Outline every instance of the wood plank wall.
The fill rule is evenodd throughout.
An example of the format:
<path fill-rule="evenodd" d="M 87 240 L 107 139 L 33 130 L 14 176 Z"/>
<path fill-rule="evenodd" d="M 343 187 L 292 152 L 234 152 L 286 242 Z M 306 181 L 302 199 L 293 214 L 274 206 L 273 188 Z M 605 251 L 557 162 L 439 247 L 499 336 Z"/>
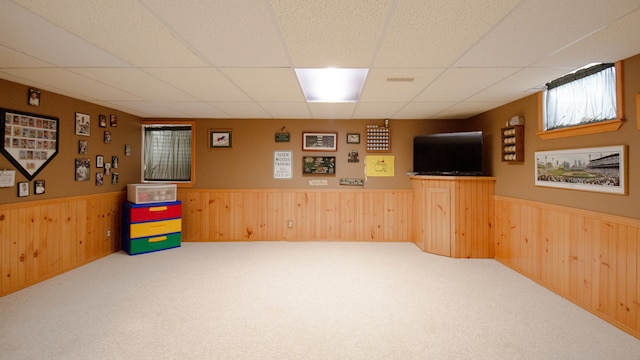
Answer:
<path fill-rule="evenodd" d="M 411 241 L 410 229 L 412 216 L 412 193 L 411 189 L 391 190 L 368 190 L 359 189 L 320 190 L 306 191 L 302 189 L 213 190 L 191 189 L 179 189 L 178 196 L 183 204 L 183 241 L 263 241 L 267 240 L 326 241 L 366 241 L 407 242 Z M 289 220 L 293 221 L 293 229 L 288 229 L 287 224 Z"/>
<path fill-rule="evenodd" d="M 614 216 L 588 211 L 505 197 L 496 197 L 496 259 L 506 265 L 640 339 L 640 220 Z"/>
<path fill-rule="evenodd" d="M 77 267 L 119 250 L 121 243 L 121 205 L 125 198 L 125 193 L 118 192 L 97 195 L 0 205 L 0 296 L 10 293 Z M 107 237 L 107 230 L 112 231 Z"/>

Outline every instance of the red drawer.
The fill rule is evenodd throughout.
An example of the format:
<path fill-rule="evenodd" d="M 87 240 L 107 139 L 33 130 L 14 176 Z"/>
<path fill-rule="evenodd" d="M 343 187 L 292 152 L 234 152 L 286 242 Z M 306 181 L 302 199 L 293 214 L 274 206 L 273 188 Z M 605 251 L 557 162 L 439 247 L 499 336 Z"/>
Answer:
<path fill-rule="evenodd" d="M 181 218 L 181 204 L 167 205 L 162 204 L 158 204 L 158 206 L 132 207 L 130 211 L 130 222 L 133 223 L 148 221 L 153 221 L 176 218 Z"/>

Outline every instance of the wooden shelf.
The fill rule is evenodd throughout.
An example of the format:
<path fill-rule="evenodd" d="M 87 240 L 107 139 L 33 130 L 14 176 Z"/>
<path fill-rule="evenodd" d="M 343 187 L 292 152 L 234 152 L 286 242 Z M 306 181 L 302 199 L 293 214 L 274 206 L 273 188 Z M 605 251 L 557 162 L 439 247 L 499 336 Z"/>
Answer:
<path fill-rule="evenodd" d="M 501 158 L 503 162 L 524 162 L 524 125 L 513 125 L 515 126 L 506 127 L 501 129 L 501 148 L 502 156 Z"/>

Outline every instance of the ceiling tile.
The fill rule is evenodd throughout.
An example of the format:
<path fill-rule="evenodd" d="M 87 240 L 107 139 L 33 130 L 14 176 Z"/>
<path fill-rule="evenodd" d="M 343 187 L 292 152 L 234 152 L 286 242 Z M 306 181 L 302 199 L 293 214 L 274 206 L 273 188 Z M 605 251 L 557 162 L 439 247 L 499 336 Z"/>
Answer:
<path fill-rule="evenodd" d="M 269 113 L 271 118 L 296 119 L 303 119 L 310 118 L 311 114 L 308 106 L 306 102 L 298 102 L 294 103 L 288 102 L 260 102 L 259 105 Z"/>
<path fill-rule="evenodd" d="M 121 90 L 132 94 L 142 99 L 153 101 L 193 101 L 195 99 L 187 94 L 163 82 L 140 69 L 126 68 L 97 69 L 93 68 L 73 68 L 71 71 Z"/>
<path fill-rule="evenodd" d="M 310 107 L 313 118 L 318 119 L 351 119 L 355 109 L 356 103 L 309 103 L 309 107 Z"/>
<path fill-rule="evenodd" d="M 239 88 L 248 95 L 252 100 L 260 102 L 301 102 L 305 101 L 304 95 L 301 89 L 296 76 L 294 70 L 289 68 L 224 68 L 220 71 L 226 76 Z"/>
<path fill-rule="evenodd" d="M 530 95 L 541 90 L 544 84 L 573 70 L 572 68 L 525 68 L 517 72 L 498 82 L 466 99 L 467 101 L 478 102 L 504 102 L 513 101 Z"/>
<path fill-rule="evenodd" d="M 225 113 L 230 114 L 230 118 L 246 118 L 250 119 L 271 118 L 270 114 L 267 112 L 256 103 L 254 102 L 212 102 L 211 104 L 215 107 L 221 111 Z"/>
<path fill-rule="evenodd" d="M 640 36 L 629 36 L 629 34 L 640 34 L 640 10 L 637 10 L 605 27 L 535 63 L 535 66 L 564 66 L 569 67 L 573 70 L 591 63 L 606 62 L 615 62 L 632 56 L 637 54 L 640 47 Z"/>
<path fill-rule="evenodd" d="M 118 109 L 125 111 L 124 109 L 128 109 L 127 112 L 141 117 L 152 118 L 184 118 L 188 117 L 188 114 L 177 109 L 164 102 L 152 101 L 140 101 L 136 102 L 122 101 L 115 101 L 112 103 L 116 104 Z"/>
<path fill-rule="evenodd" d="M 132 94 L 107 85 L 101 82 L 90 79 L 86 77 L 63 69 L 53 68 L 49 69 L 5 69 L 3 71 L 26 80 L 32 83 L 36 83 L 43 84 L 42 88 L 45 89 L 53 88 L 62 89 L 67 93 L 72 93 L 74 97 L 84 100 L 97 99 L 110 100 L 123 100 L 127 101 L 136 100 L 140 100 L 140 98 Z M 76 93 L 77 89 L 82 89 L 83 93 Z"/>
<path fill-rule="evenodd" d="M 434 117 L 436 119 L 466 119 L 472 116 L 495 108 L 501 106 L 505 104 L 504 102 L 467 102 L 460 102 L 442 111 L 437 113 Z"/>
<path fill-rule="evenodd" d="M 163 23 L 137 1 L 121 0 L 103 0 L 81 1 L 65 0 L 51 1 L 15 0 L 14 1 L 62 28 L 75 34 L 99 48 L 106 50 L 134 66 L 147 67 L 180 66 L 205 66 L 208 65 L 187 46 Z"/>
<path fill-rule="evenodd" d="M 518 4 L 519 0 L 486 1 L 416 0 L 399 1 L 385 35 L 377 58 L 375 62 L 375 67 L 445 67 L 450 65 L 467 50 Z"/>
<path fill-rule="evenodd" d="M 425 90 L 416 97 L 415 101 L 421 102 L 430 101 L 457 101 L 462 100 L 492 85 L 518 70 L 517 68 L 486 68 L 482 69 L 472 68 L 453 68 L 446 71 Z"/>
<path fill-rule="evenodd" d="M 405 106 L 392 117 L 395 119 L 429 119 L 434 118 L 435 115 L 454 105 L 454 102 L 412 102 Z"/>
<path fill-rule="evenodd" d="M 396 102 L 392 103 L 386 102 L 359 102 L 356 108 L 354 113 L 353 118 L 360 119 L 373 119 L 377 118 L 381 119 L 388 118 L 393 118 L 397 113 L 401 109 L 408 103 L 406 102 L 402 102 L 400 103 Z"/>
<path fill-rule="evenodd" d="M 0 14 L 12 14 L 8 16 L 3 16 L 0 22 L 0 42 L 4 46 L 51 64 L 59 66 L 106 66 L 115 67 L 126 66 L 126 63 L 103 50 L 85 41 L 77 36 L 54 25 L 47 21 L 43 21 L 40 17 L 8 1 L 0 1 Z"/>
<path fill-rule="evenodd" d="M 164 102 L 163 104 L 167 107 L 175 110 L 185 114 L 190 118 L 228 118 L 229 115 L 221 111 L 213 106 L 212 104 L 204 102 Z"/>
<path fill-rule="evenodd" d="M 527 66 L 572 43 L 581 38 L 586 36 L 636 8 L 640 5 L 637 1 L 590 0 L 587 6 L 583 0 L 523 0 L 519 6 L 515 8 L 512 14 L 501 22 L 458 61 L 455 66 L 466 67 Z M 570 19 L 581 19 L 574 22 Z"/>
<path fill-rule="evenodd" d="M 184 41 L 189 44 L 211 63 L 217 66 L 232 67 L 282 67 L 291 66 L 277 27 L 274 23 L 270 9 L 264 0 L 246 0 L 233 2 L 232 7 L 229 2 L 211 1 L 191 1 L 187 7 L 183 1 L 168 1 L 142 0 L 146 5 L 170 27 L 179 34 Z"/>
<path fill-rule="evenodd" d="M 375 102 L 379 101 L 392 103 L 393 102 L 407 102 L 411 100 L 431 83 L 445 69 L 441 68 L 432 68 L 428 69 L 373 69 L 369 71 L 360 99 L 361 102 Z M 388 81 L 388 79 L 401 80 L 399 81 Z M 414 79 L 410 81 L 402 81 L 407 79 Z"/>
<path fill-rule="evenodd" d="M 333 0 L 311 1 L 270 0 L 273 12 L 279 24 L 293 66 L 310 68 L 321 67 L 347 67 L 356 68 L 369 67 L 373 62 L 373 58 L 376 52 L 380 35 L 383 31 L 387 17 L 393 3 L 393 0 L 363 0 L 355 1 Z"/>
<path fill-rule="evenodd" d="M 249 97 L 236 86 L 226 77 L 216 69 L 208 67 L 209 68 L 148 68 L 144 70 L 153 75 L 162 81 L 202 101 L 250 101 Z"/>
<path fill-rule="evenodd" d="M 0 68 L 39 68 L 54 67 L 50 64 L 28 55 L 11 49 L 0 45 Z"/>

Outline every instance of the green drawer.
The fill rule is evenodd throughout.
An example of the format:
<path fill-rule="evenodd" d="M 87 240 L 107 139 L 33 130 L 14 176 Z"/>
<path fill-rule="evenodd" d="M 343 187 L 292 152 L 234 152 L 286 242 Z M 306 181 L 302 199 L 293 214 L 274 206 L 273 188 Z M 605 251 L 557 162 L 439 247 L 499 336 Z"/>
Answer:
<path fill-rule="evenodd" d="M 181 233 L 172 233 L 150 237 L 131 239 L 129 242 L 129 247 L 124 246 L 124 250 L 131 255 L 144 253 L 167 249 L 181 246 Z"/>

